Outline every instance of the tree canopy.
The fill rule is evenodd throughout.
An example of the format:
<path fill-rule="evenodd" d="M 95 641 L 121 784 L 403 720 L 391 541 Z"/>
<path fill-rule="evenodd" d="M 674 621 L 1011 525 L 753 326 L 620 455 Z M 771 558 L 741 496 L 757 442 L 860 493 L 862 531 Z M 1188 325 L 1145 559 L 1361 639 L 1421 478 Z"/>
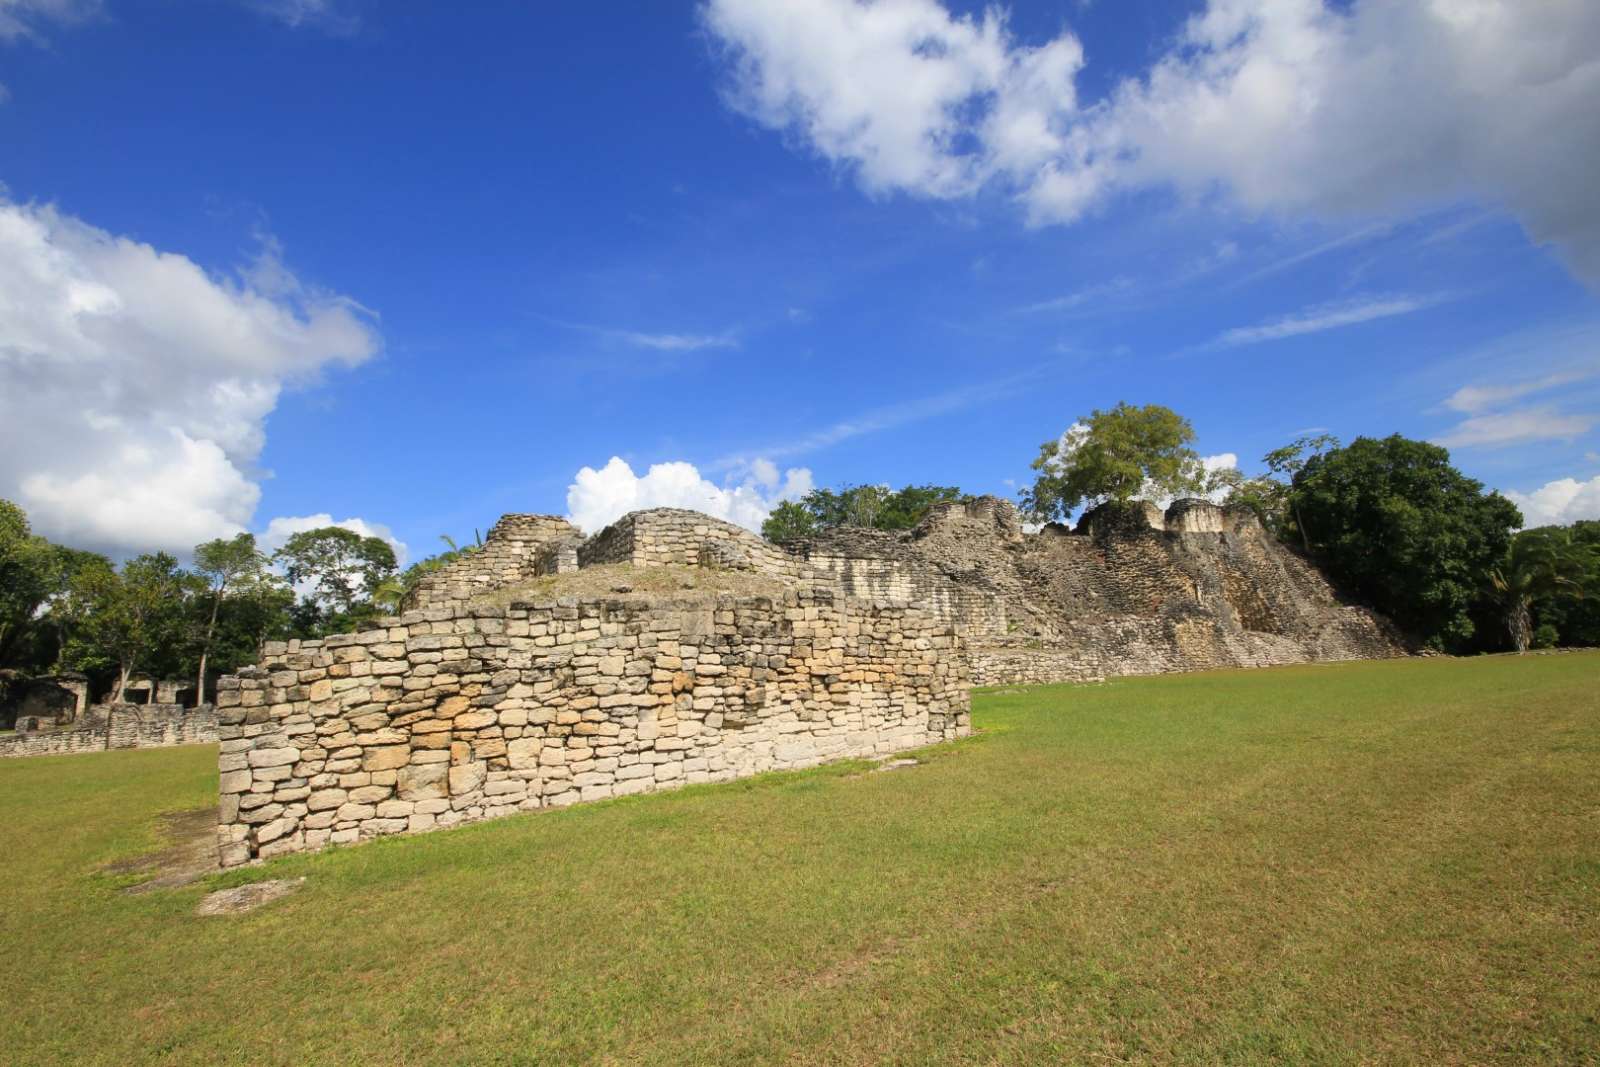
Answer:
<path fill-rule="evenodd" d="M 1299 519 L 1315 554 L 1342 587 L 1367 601 L 1432 648 L 1460 648 L 1473 635 L 1472 607 L 1483 591 L 1486 574 L 1504 558 L 1522 518 L 1514 504 L 1453 468 L 1445 448 L 1395 435 L 1383 439 L 1359 438 L 1346 447 L 1311 456 L 1293 476 L 1287 504 Z"/>
<path fill-rule="evenodd" d="M 825 529 L 846 526 L 891 530 L 914 528 L 934 504 L 963 499 L 959 487 L 928 485 L 906 485 L 895 492 L 882 485 L 847 486 L 838 490 L 816 489 L 800 500 L 780 503 L 763 524 L 762 533 L 770 541 L 781 542 L 805 539 Z"/>
<path fill-rule="evenodd" d="M 1061 437 L 1044 443 L 1031 467 L 1037 474 L 1033 485 L 1022 493 L 1022 508 L 1036 521 L 1066 520 L 1078 507 L 1112 501 L 1125 502 L 1142 495 L 1176 496 L 1205 490 L 1205 473 L 1200 457 L 1190 446 L 1196 434 L 1187 419 L 1160 405 L 1133 406 L 1121 401 L 1112 409 L 1096 410 L 1073 424 Z"/>

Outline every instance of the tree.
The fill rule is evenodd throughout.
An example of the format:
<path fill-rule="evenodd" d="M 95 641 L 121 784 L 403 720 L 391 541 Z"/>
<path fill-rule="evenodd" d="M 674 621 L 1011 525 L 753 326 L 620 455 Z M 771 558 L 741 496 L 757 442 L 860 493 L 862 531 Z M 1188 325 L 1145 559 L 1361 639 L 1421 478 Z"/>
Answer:
<path fill-rule="evenodd" d="M 844 526 L 894 530 L 910 529 L 919 524 L 934 504 L 961 499 L 963 494 L 957 486 L 909 485 L 893 492 L 884 485 L 855 485 L 836 490 L 815 489 L 800 500 L 780 503 L 763 523 L 762 532 L 767 539 L 776 542 L 799 540 L 815 536 L 823 530 Z"/>
<path fill-rule="evenodd" d="M 1299 534 L 1303 547 L 1310 551 L 1310 536 L 1302 516 L 1290 500 L 1288 486 L 1310 461 L 1341 445 L 1338 438 L 1327 433 L 1311 436 L 1302 436 L 1285 446 L 1267 453 L 1262 461 L 1276 478 L 1263 479 L 1267 484 L 1277 488 L 1264 490 L 1262 504 L 1276 509 L 1273 527 L 1280 534 L 1287 533 L 1291 525 Z"/>
<path fill-rule="evenodd" d="M 216 633 L 224 599 L 243 588 L 265 580 L 269 559 L 258 550 L 254 536 L 249 533 L 241 533 L 230 539 L 215 539 L 196 546 L 194 552 L 195 571 L 205 581 L 210 603 L 209 613 L 200 636 L 197 675 L 197 703 L 205 703 L 207 663 Z"/>
<path fill-rule="evenodd" d="M 785 501 L 778 504 L 763 523 L 761 533 L 767 540 L 777 543 L 804 540 L 815 536 L 820 528 L 815 515 L 805 504 L 793 501 Z"/>
<path fill-rule="evenodd" d="M 1491 568 L 1503 559 L 1522 516 L 1511 502 L 1454 469 L 1445 448 L 1395 435 L 1384 439 L 1359 438 L 1348 446 L 1310 457 L 1294 475 L 1287 501 L 1313 551 L 1337 583 L 1381 611 L 1430 647 L 1460 648 L 1473 633 L 1470 610 Z"/>
<path fill-rule="evenodd" d="M 1564 589 L 1555 595 L 1537 599 L 1534 604 L 1534 613 L 1541 626 L 1548 625 L 1555 629 L 1558 643 L 1567 647 L 1600 645 L 1600 593 L 1600 520 L 1579 520 L 1567 527 L 1544 527 L 1539 530 L 1564 530 L 1579 554 L 1584 566 L 1584 574 L 1578 590 Z"/>
<path fill-rule="evenodd" d="M 74 640 L 79 643 L 75 666 L 88 669 L 99 663 L 115 664 L 118 676 L 111 702 L 121 702 L 129 679 L 139 664 L 152 650 L 174 643 L 181 623 L 183 575 L 173 557 L 163 552 L 134 557 L 125 563 L 120 574 L 108 566 L 88 566 L 74 576 L 66 609 L 76 622 Z"/>
<path fill-rule="evenodd" d="M 64 640 L 61 618 L 48 608 L 65 594 L 72 576 L 84 567 L 94 565 L 110 567 L 104 556 L 56 545 L 32 533 L 26 516 L 19 506 L 0 499 L 0 666 L 20 665 L 27 669 L 45 668 L 59 656 Z M 56 641 L 53 655 L 49 647 L 52 630 Z"/>
<path fill-rule="evenodd" d="M 341 527 L 329 526 L 294 534 L 272 557 L 283 566 L 290 583 L 297 585 L 309 585 L 313 591 L 308 598 L 318 610 L 323 626 L 339 626 L 370 612 L 369 596 L 396 572 L 397 562 L 392 547 L 381 538 L 363 535 Z"/>
<path fill-rule="evenodd" d="M 1198 454 L 1189 446 L 1195 435 L 1189 421 L 1159 404 L 1136 407 L 1120 401 L 1112 410 L 1097 410 L 1075 423 L 1058 439 L 1045 442 L 1031 467 L 1038 472 L 1034 485 L 1022 493 L 1023 509 L 1036 521 L 1064 520 L 1080 507 L 1108 501 L 1126 502 L 1142 495 L 1175 496 L 1204 490 L 1204 471 Z"/>
<path fill-rule="evenodd" d="M 1504 614 L 1504 619 L 1515 650 L 1519 655 L 1526 652 L 1533 638 L 1533 606 L 1536 600 L 1568 594 L 1581 597 L 1592 566 L 1587 547 L 1574 541 L 1569 530 L 1557 527 L 1523 531 L 1514 537 L 1502 562 L 1489 572 L 1490 584 Z"/>

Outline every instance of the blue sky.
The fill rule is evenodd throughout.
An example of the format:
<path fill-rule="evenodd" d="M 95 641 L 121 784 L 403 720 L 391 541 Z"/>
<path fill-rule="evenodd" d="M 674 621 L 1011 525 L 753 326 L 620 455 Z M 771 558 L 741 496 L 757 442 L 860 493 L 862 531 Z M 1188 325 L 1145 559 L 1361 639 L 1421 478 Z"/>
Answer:
<path fill-rule="evenodd" d="M 1248 0 L 1015 3 L 998 10 L 926 0 L 466 6 L 210 0 L 0 0 L 0 495 L 24 504 L 43 533 L 112 552 L 182 547 L 242 528 L 279 536 L 327 517 L 390 531 L 417 557 L 512 510 L 570 514 L 592 528 L 634 505 L 692 505 L 753 524 L 776 499 L 814 484 L 933 482 L 1013 496 L 1040 444 L 1092 409 L 1123 401 L 1167 404 L 1193 420 L 1203 454 L 1236 456 L 1242 466 L 1311 427 L 1350 437 L 1397 432 L 1448 443 L 1458 464 L 1547 522 L 1600 516 L 1600 147 L 1600 14 L 1581 0 L 1548 3 Z"/>

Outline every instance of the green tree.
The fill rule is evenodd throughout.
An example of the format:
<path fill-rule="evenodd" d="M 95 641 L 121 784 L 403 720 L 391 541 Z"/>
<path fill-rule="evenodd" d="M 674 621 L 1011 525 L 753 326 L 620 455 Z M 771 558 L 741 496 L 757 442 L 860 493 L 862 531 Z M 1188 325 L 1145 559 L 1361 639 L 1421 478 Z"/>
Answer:
<path fill-rule="evenodd" d="M 778 504 L 763 523 L 761 533 L 767 540 L 778 543 L 802 540 L 814 537 L 820 528 L 814 514 L 803 502 L 785 501 Z"/>
<path fill-rule="evenodd" d="M 1521 655 L 1529 648 L 1534 632 L 1533 606 L 1537 600 L 1558 598 L 1564 594 L 1581 597 L 1592 566 L 1587 547 L 1574 541 L 1569 530 L 1560 527 L 1522 531 L 1513 538 L 1504 559 L 1489 572 L 1490 585 L 1500 607 L 1515 651 Z"/>
<path fill-rule="evenodd" d="M 1600 520 L 1579 520 L 1567 527 L 1544 527 L 1540 530 L 1565 530 L 1584 563 L 1585 573 L 1580 582 L 1580 595 L 1571 590 L 1564 590 L 1554 596 L 1535 601 L 1534 613 L 1541 625 L 1549 625 L 1556 630 L 1558 643 L 1567 646 L 1600 646 L 1600 590 Z"/>
<path fill-rule="evenodd" d="M 1313 459 L 1341 446 L 1339 438 L 1328 434 L 1299 437 L 1287 445 L 1266 454 L 1262 461 L 1274 477 L 1263 479 L 1261 502 L 1271 515 L 1268 525 L 1283 537 L 1297 531 L 1303 547 L 1309 551 L 1311 546 L 1310 534 L 1301 515 L 1290 498 L 1289 487 L 1293 480 Z"/>
<path fill-rule="evenodd" d="M 957 486 L 909 485 L 894 491 L 883 485 L 854 485 L 837 490 L 815 489 L 800 500 L 780 503 L 763 524 L 762 533 L 768 540 L 779 542 L 799 540 L 815 536 L 823 530 L 844 526 L 894 530 L 910 529 L 920 523 L 934 504 L 962 499 L 963 494 Z"/>
<path fill-rule="evenodd" d="M 112 702 L 122 701 L 130 676 L 153 650 L 172 645 L 178 638 L 182 627 L 184 573 L 178 569 L 177 561 L 165 552 L 137 556 L 125 562 L 120 573 L 107 566 L 86 566 L 74 576 L 65 608 L 74 621 L 75 667 L 88 670 L 103 664 L 115 665 L 117 673 Z"/>
<path fill-rule="evenodd" d="M 40 611 L 57 587 L 59 557 L 54 546 L 43 538 L 33 534 L 24 511 L 10 501 L 0 500 L 0 667 L 9 664 L 37 623 Z"/>
<path fill-rule="evenodd" d="M 329 526 L 293 534 L 272 558 L 282 565 L 290 582 L 295 585 L 308 584 L 313 591 L 307 599 L 318 617 L 317 626 L 324 630 L 342 628 L 372 613 L 371 592 L 378 589 L 395 574 L 397 563 L 392 547 L 381 538 L 363 535 L 341 527 Z"/>
<path fill-rule="evenodd" d="M 1287 502 L 1315 553 L 1337 583 L 1374 606 L 1430 647 L 1461 648 L 1474 632 L 1469 611 L 1486 582 L 1489 571 L 1504 558 L 1521 517 L 1516 507 L 1497 493 L 1484 494 L 1484 487 L 1452 466 L 1445 448 L 1396 435 L 1383 439 L 1359 438 L 1348 446 L 1310 457 L 1294 475 Z"/>
<path fill-rule="evenodd" d="M 218 538 L 196 546 L 194 552 L 194 570 L 204 582 L 206 597 L 209 601 L 209 611 L 199 635 L 199 650 L 197 672 L 197 702 L 206 703 L 207 663 L 215 638 L 225 599 L 249 591 L 267 578 L 269 561 L 265 554 L 259 551 L 254 535 L 241 533 L 230 539 Z"/>
<path fill-rule="evenodd" d="M 1064 520 L 1080 507 L 1108 501 L 1126 502 L 1144 494 L 1173 496 L 1204 491 L 1205 478 L 1200 458 L 1190 446 L 1195 434 L 1188 420 L 1160 405 L 1132 406 L 1120 401 L 1113 409 L 1095 411 L 1069 428 L 1059 439 L 1045 442 L 1031 467 L 1038 472 L 1033 486 L 1022 493 L 1023 509 L 1037 521 Z"/>

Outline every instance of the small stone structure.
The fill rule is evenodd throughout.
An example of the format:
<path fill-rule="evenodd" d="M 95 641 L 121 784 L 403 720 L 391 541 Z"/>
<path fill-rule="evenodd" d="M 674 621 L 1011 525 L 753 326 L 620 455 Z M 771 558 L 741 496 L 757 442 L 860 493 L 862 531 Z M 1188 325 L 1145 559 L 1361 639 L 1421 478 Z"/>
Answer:
<path fill-rule="evenodd" d="M 848 756 L 876 756 L 960 736 L 969 731 L 968 687 L 954 630 L 909 605 L 852 601 L 825 589 L 797 588 L 776 597 L 625 597 L 494 606 L 437 606 L 404 614 L 360 633 L 269 646 L 260 666 L 219 682 L 221 799 L 220 850 L 223 865 L 387 834 L 423 830 L 523 811 L 816 764 Z"/>
<path fill-rule="evenodd" d="M 31 719 L 19 720 L 16 734 L 0 737 L 0 758 L 9 757 L 76 753 L 117 749 L 157 747 L 214 742 L 218 739 L 217 720 L 212 705 L 187 708 L 179 704 L 118 704 L 89 706 L 81 717 L 63 728 Z"/>
<path fill-rule="evenodd" d="M 0 728 L 12 729 L 20 722 L 36 728 L 43 726 L 65 726 L 82 719 L 89 705 L 89 684 L 86 675 L 75 673 L 30 678 L 9 672 L 1 672 L 7 676 L 0 679 L 0 692 L 5 696 L 0 702 Z"/>

